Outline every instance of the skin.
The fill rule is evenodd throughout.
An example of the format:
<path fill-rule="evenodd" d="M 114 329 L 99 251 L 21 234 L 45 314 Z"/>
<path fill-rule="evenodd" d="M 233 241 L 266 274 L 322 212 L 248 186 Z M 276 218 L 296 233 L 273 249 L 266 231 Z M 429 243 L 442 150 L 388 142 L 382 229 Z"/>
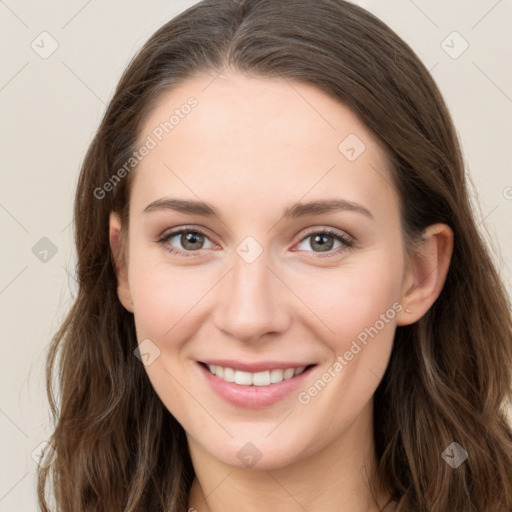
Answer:
<path fill-rule="evenodd" d="M 145 368 L 157 395 L 185 429 L 196 474 L 188 504 L 199 512 L 270 511 L 378 511 L 391 496 L 383 490 L 372 496 L 367 475 L 374 467 L 372 424 L 373 395 L 388 365 L 396 326 L 413 323 L 425 314 L 442 290 L 453 247 L 453 232 L 440 223 L 427 228 L 419 251 L 406 259 L 400 227 L 398 199 L 386 166 L 386 154 L 380 143 L 347 107 L 313 86 L 283 80 L 248 77 L 230 69 L 219 76 L 200 74 L 164 94 L 145 122 L 138 141 L 143 142 L 159 124 L 193 95 L 199 103 L 140 163 L 133 177 L 125 258 L 121 258 L 122 226 L 116 213 L 110 216 L 111 250 L 118 259 L 119 298 L 126 309 L 134 313 L 139 343 L 149 337 L 161 354 Z M 362 332 L 395 304 L 401 309 L 307 405 L 299 402 L 295 393 L 264 409 L 237 408 L 217 396 L 198 374 L 197 360 L 216 358 L 308 361 L 318 363 L 299 392 L 309 389 Z M 339 197 L 360 204 L 372 212 L 373 219 L 355 211 L 338 211 L 282 220 L 282 211 L 297 202 Z M 207 201 L 219 210 L 220 216 L 207 217 L 164 209 L 143 212 L 151 202 L 168 197 Z M 156 242 L 167 230 L 186 226 L 206 231 L 207 236 L 188 249 L 191 257 L 168 253 L 169 246 L 186 252 L 186 241 L 179 235 L 164 243 Z M 327 235 L 332 247 L 326 254 L 314 242 L 314 234 L 328 227 L 355 240 L 351 249 Z M 355 134 L 367 148 L 352 162 L 337 147 L 350 134 Z M 250 264 L 237 253 L 237 247 L 250 235 L 264 251 Z M 236 454 L 249 441 L 263 454 L 255 466 L 249 469 Z"/>

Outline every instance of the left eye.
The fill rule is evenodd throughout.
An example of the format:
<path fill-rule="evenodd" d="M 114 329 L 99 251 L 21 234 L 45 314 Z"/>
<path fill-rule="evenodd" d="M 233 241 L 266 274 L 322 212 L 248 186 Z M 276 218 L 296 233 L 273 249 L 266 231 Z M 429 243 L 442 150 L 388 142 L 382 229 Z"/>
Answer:
<path fill-rule="evenodd" d="M 352 247 L 352 240 L 340 234 L 329 231 L 319 231 L 317 232 L 310 233 L 302 239 L 299 245 L 299 250 L 308 250 L 306 249 L 300 248 L 300 244 L 307 244 L 315 252 L 329 252 L 334 249 L 338 249 L 341 247 Z M 336 241 L 340 244 L 336 247 L 333 247 Z M 305 242 L 310 239 L 309 243 Z"/>

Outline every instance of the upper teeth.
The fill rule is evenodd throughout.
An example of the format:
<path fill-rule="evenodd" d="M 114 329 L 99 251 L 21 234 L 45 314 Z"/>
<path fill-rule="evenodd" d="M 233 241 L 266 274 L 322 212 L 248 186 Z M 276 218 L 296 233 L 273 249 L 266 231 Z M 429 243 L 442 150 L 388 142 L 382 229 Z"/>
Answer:
<path fill-rule="evenodd" d="M 207 365 L 211 373 L 224 380 L 227 382 L 234 382 L 243 385 L 248 385 L 263 386 L 281 382 L 281 381 L 289 379 L 300 374 L 305 370 L 305 366 L 296 368 L 278 369 L 253 373 L 215 365 Z"/>

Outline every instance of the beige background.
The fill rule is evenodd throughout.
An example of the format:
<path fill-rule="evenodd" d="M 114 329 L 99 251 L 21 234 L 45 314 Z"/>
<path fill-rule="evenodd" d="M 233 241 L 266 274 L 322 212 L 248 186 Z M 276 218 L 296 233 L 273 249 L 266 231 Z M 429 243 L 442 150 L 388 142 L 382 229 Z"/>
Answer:
<path fill-rule="evenodd" d="M 2 240 L 0 275 L 1 339 L 2 343 L 0 413 L 0 511 L 36 512 L 35 485 L 36 465 L 30 455 L 49 434 L 49 415 L 44 389 L 43 360 L 50 338 L 70 305 L 73 291 L 72 201 L 79 166 L 118 79 L 132 55 L 159 26 L 194 1 L 116 1 L 48 2 L 0 0 L 2 64 L 0 70 L 0 160 L 1 164 L 0 213 Z M 411 45 L 433 74 L 448 103 L 460 135 L 469 172 L 478 193 L 480 225 L 496 249 L 495 257 L 509 291 L 512 292 L 512 177 L 509 152 L 512 141 L 512 0 L 453 1 L 401 0 L 368 0 L 358 2 L 389 24 Z M 46 236 L 58 252 L 45 255 Z M 51 49 L 51 44 L 59 44 L 55 52 L 43 60 L 40 53 Z"/>

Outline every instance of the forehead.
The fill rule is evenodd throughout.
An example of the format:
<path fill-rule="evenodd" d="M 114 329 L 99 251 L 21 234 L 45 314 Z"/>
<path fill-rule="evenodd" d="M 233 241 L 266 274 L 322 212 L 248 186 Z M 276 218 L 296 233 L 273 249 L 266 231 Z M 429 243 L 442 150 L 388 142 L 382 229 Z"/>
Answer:
<path fill-rule="evenodd" d="M 139 134 L 138 147 L 151 140 L 152 148 L 138 165 L 134 183 L 146 200 L 155 199 L 177 189 L 189 198 L 194 195 L 214 197 L 213 192 L 222 192 L 221 201 L 243 195 L 247 200 L 273 196 L 276 202 L 282 202 L 283 194 L 298 200 L 306 194 L 310 200 L 334 193 L 351 200 L 372 203 L 394 200 L 394 192 L 388 170 L 385 151 L 378 140 L 346 105 L 312 85 L 279 78 L 250 77 L 233 71 L 217 75 L 199 74 L 163 94 L 145 121 Z"/>

